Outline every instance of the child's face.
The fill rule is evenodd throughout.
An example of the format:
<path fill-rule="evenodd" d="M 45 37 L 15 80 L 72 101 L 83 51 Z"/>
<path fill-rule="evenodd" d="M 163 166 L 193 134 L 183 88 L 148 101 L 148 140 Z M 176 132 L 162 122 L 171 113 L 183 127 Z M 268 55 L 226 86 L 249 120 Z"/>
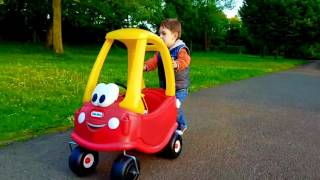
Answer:
<path fill-rule="evenodd" d="M 178 33 L 177 32 L 173 32 L 167 28 L 162 26 L 159 29 L 159 33 L 160 37 L 164 42 L 168 48 L 172 47 L 176 41 L 178 37 Z"/>

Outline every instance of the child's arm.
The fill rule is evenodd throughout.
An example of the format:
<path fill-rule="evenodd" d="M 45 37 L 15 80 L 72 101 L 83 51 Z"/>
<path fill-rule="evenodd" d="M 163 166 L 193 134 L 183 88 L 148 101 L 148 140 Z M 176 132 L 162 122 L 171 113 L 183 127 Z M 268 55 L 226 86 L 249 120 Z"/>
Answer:
<path fill-rule="evenodd" d="M 147 60 L 144 64 L 144 71 L 151 71 L 156 69 L 157 68 L 158 54 L 159 53 L 155 53 L 155 55 L 151 58 Z"/>
<path fill-rule="evenodd" d="M 185 69 L 189 66 L 191 58 L 187 52 L 185 48 L 183 48 L 179 51 L 178 55 L 177 60 L 175 60 L 176 65 L 177 63 L 177 67 L 174 69 L 177 71 L 181 71 Z"/>

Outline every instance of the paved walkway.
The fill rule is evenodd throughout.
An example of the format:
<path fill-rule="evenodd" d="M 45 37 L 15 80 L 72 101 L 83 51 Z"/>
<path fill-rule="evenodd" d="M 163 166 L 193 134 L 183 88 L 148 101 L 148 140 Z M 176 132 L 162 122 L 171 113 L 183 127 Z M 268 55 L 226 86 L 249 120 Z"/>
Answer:
<path fill-rule="evenodd" d="M 136 152 L 132 153 L 138 156 L 141 162 L 141 174 L 140 179 L 144 180 L 151 179 L 280 179 L 320 179 L 320 62 L 315 61 L 314 63 L 289 71 L 272 74 L 241 81 L 215 88 L 206 89 L 195 93 L 188 97 L 185 106 L 190 127 L 184 136 L 184 147 L 182 156 L 175 160 L 168 160 L 152 155 L 147 155 Z M 69 132 L 42 137 L 26 142 L 15 143 L 4 148 L 0 149 L 0 179 L 34 179 L 80 179 L 71 173 L 68 167 L 68 157 L 70 152 L 66 143 L 70 140 Z M 82 179 L 108 179 L 112 161 L 116 157 L 117 153 L 103 153 L 96 174 Z"/>

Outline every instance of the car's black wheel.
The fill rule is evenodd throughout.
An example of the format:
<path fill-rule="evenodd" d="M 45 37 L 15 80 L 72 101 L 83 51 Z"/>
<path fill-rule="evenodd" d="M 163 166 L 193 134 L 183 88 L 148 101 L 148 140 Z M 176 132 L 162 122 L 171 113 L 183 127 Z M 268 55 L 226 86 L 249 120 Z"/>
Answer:
<path fill-rule="evenodd" d="M 69 167 L 73 172 L 79 176 L 86 176 L 90 175 L 94 172 L 99 161 L 99 156 L 98 152 L 92 151 L 87 150 L 78 146 L 79 147 L 77 147 L 73 149 L 71 154 L 69 157 Z"/>
<path fill-rule="evenodd" d="M 138 159 L 132 156 L 122 155 L 120 155 L 113 163 L 111 172 L 110 176 L 112 180 L 130 180 L 137 179 L 140 173 L 140 165 Z"/>
<path fill-rule="evenodd" d="M 169 142 L 166 146 L 161 153 L 164 156 L 171 159 L 175 159 L 176 158 L 181 154 L 183 142 L 182 144 L 182 136 L 176 133 L 174 133 L 171 138 Z"/>

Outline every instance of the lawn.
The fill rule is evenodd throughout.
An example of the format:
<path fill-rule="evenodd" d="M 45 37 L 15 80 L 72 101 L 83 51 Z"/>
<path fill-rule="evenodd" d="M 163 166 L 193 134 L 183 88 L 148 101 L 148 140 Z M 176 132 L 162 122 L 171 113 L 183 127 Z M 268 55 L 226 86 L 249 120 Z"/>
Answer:
<path fill-rule="evenodd" d="M 62 55 L 56 55 L 39 44 L 0 42 L 0 64 L 1 68 L 0 75 L 0 146 L 18 140 L 28 139 L 45 133 L 63 131 L 72 127 L 73 112 L 77 108 L 81 106 L 82 97 L 88 76 L 97 55 L 102 44 L 95 46 L 65 46 L 65 53 Z M 275 60 L 272 57 L 262 58 L 250 55 L 227 54 L 208 52 L 192 52 L 191 81 L 190 91 L 195 92 L 202 88 L 211 87 L 273 72 L 280 71 L 292 68 L 305 62 L 296 60 L 279 59 Z M 113 82 L 118 81 L 125 82 L 127 73 L 126 57 L 126 51 L 118 48 L 114 48 L 110 52 L 99 82 Z M 154 87 L 158 85 L 157 73 L 154 72 L 145 74 L 145 82 L 147 86 Z"/>

